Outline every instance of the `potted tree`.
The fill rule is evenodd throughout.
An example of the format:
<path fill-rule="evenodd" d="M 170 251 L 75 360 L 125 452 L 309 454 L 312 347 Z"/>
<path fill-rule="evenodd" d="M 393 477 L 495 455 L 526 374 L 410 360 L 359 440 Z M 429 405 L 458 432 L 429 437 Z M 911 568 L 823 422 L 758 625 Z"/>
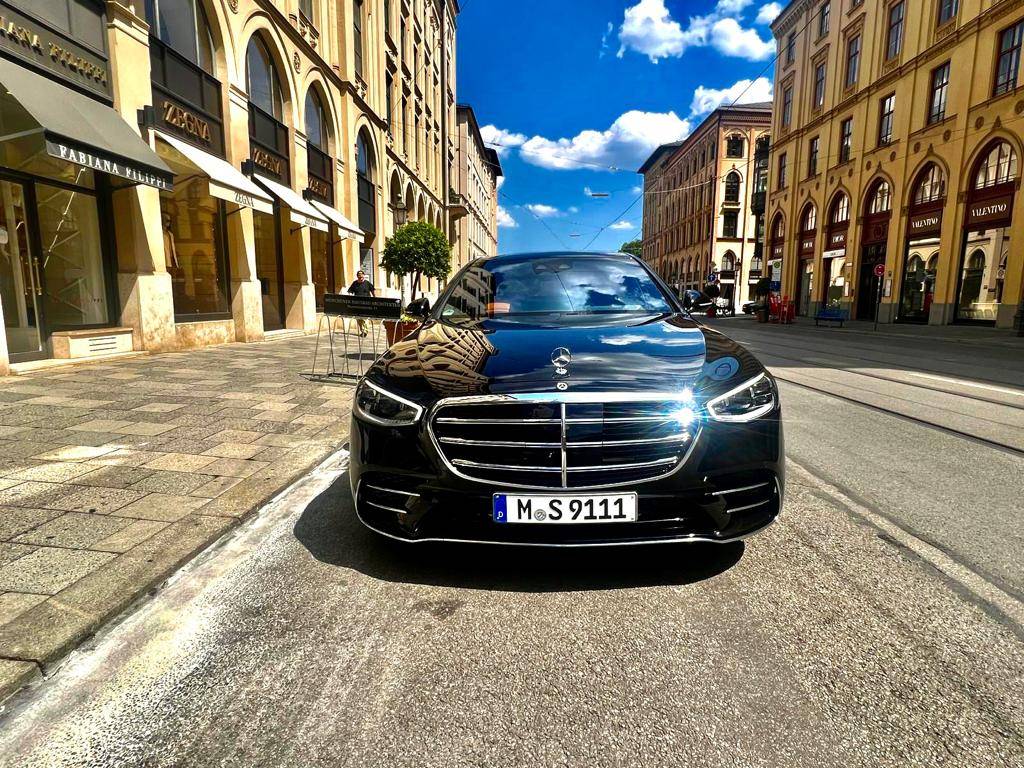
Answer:
<path fill-rule="evenodd" d="M 405 307 L 405 277 L 411 276 L 412 298 L 416 299 L 422 277 L 444 279 L 450 271 L 451 247 L 442 231 L 428 222 L 418 221 L 408 223 L 397 229 L 386 244 L 382 254 L 381 265 L 385 270 L 399 277 L 401 303 Z M 412 315 L 404 314 L 400 320 L 384 321 L 389 345 L 404 337 L 418 326 L 421 319 Z"/>
<path fill-rule="evenodd" d="M 769 307 L 768 298 L 770 293 L 771 281 L 769 277 L 762 277 L 755 285 L 754 293 L 759 303 L 755 308 L 755 315 L 759 323 L 767 323 L 769 316 Z"/>

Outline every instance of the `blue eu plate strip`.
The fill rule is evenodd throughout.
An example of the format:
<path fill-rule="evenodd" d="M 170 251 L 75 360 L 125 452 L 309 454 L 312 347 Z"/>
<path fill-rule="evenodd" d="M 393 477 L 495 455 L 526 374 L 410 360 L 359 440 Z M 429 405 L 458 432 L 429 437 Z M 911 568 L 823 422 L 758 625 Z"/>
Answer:
<path fill-rule="evenodd" d="M 495 522 L 503 523 L 507 522 L 507 495 L 499 494 L 494 496 L 493 505 L 493 518 Z"/>

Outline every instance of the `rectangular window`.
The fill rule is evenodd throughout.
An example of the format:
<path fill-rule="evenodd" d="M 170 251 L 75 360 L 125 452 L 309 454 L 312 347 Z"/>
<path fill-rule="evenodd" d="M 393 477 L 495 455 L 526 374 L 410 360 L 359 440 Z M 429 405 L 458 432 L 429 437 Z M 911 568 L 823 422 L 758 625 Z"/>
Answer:
<path fill-rule="evenodd" d="M 820 138 L 816 136 L 810 140 L 808 150 L 808 176 L 811 177 L 815 176 L 818 172 L 818 164 L 820 144 Z"/>
<path fill-rule="evenodd" d="M 723 214 L 723 237 L 733 238 L 737 237 L 738 225 L 738 211 L 728 211 Z"/>
<path fill-rule="evenodd" d="M 363 0 L 354 0 L 353 5 L 353 46 L 354 66 L 357 76 L 363 78 Z"/>
<path fill-rule="evenodd" d="M 881 99 L 880 104 L 878 142 L 879 146 L 887 145 L 892 142 L 894 121 L 895 95 L 891 94 Z"/>
<path fill-rule="evenodd" d="M 392 33 L 391 18 L 391 5 L 390 0 L 384 0 L 383 7 L 384 23 L 385 33 L 390 37 Z"/>
<path fill-rule="evenodd" d="M 1000 35 L 999 53 L 997 63 L 994 95 L 999 95 L 1016 89 L 1020 60 L 1022 40 L 1024 37 L 1024 20 L 1003 31 Z"/>
<path fill-rule="evenodd" d="M 829 31 L 830 15 L 830 2 L 826 2 L 820 7 L 818 21 L 818 37 L 826 35 Z"/>
<path fill-rule="evenodd" d="M 792 87 L 787 87 L 784 91 L 783 95 L 782 114 L 782 126 L 788 126 L 791 124 L 792 116 L 792 102 L 793 100 Z"/>
<path fill-rule="evenodd" d="M 393 77 L 389 71 L 386 75 L 385 89 L 386 107 L 386 118 L 389 133 L 393 134 Z"/>
<path fill-rule="evenodd" d="M 945 119 L 950 69 L 950 62 L 946 62 L 932 71 L 929 109 L 928 118 L 928 124 L 936 123 Z"/>
<path fill-rule="evenodd" d="M 850 160 L 852 149 L 852 141 L 853 117 L 842 120 L 840 135 L 840 149 L 839 156 L 840 162 L 846 162 Z"/>
<path fill-rule="evenodd" d="M 794 63 L 796 56 L 796 40 L 797 36 L 796 32 L 790 32 L 787 38 L 786 49 L 786 59 L 787 63 Z"/>
<path fill-rule="evenodd" d="M 861 36 L 857 35 L 848 41 L 847 52 L 845 83 L 847 88 L 855 86 L 858 80 L 859 74 L 859 64 L 861 49 Z"/>
<path fill-rule="evenodd" d="M 727 140 L 726 156 L 730 158 L 742 158 L 744 151 L 744 139 L 741 137 L 729 137 Z"/>
<path fill-rule="evenodd" d="M 817 110 L 823 107 L 825 95 L 826 73 L 826 64 L 823 62 L 816 66 L 815 71 L 813 105 Z"/>
<path fill-rule="evenodd" d="M 902 48 L 902 38 L 904 22 L 905 4 L 901 1 L 890 7 L 888 17 L 888 27 L 886 49 L 886 61 L 896 58 L 900 53 Z"/>
<path fill-rule="evenodd" d="M 958 12 L 958 0 L 939 0 L 939 5 L 938 24 L 941 25 L 955 17 Z"/>
<path fill-rule="evenodd" d="M 778 159 L 778 178 L 777 189 L 784 189 L 787 185 L 787 157 L 786 153 L 782 153 Z"/>
<path fill-rule="evenodd" d="M 299 9 L 306 20 L 312 22 L 314 19 L 313 0 L 299 0 Z"/>

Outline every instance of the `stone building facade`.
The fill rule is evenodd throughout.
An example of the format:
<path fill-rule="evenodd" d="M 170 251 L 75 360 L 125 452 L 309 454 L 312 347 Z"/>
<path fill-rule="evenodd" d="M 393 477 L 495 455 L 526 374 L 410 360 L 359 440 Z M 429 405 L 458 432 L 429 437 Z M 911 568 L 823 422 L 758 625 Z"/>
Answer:
<path fill-rule="evenodd" d="M 823 306 L 866 320 L 878 315 L 883 322 L 1012 326 L 1022 300 L 1024 252 L 1009 245 L 1024 239 L 1024 200 L 1020 194 L 1021 119 L 1024 112 L 1024 89 L 1020 79 L 1021 47 L 1024 36 L 1024 5 L 1010 0 L 796 0 L 771 25 L 780 51 L 775 73 L 775 106 L 767 213 L 767 253 L 783 262 L 782 293 L 796 300 L 799 314 L 816 314 Z"/>
<path fill-rule="evenodd" d="M 757 249 L 759 217 L 752 212 L 755 189 L 755 147 L 768 141 L 772 104 L 758 103 L 716 108 L 685 140 L 659 147 L 638 171 L 644 176 L 643 258 L 677 289 L 703 289 L 710 279 L 720 285 L 722 298 L 735 310 L 752 296 L 752 288 L 764 271 L 764 260 Z"/>
<path fill-rule="evenodd" d="M 380 250 L 397 225 L 407 220 L 430 220 L 452 237 L 449 213 L 455 122 L 456 0 L 52 0 L 0 0 L 0 117 L 9 138 L 0 143 L 0 376 L 14 365 L 52 357 L 92 357 L 133 350 L 165 351 L 218 343 L 258 341 L 270 334 L 315 331 L 324 292 L 343 290 L 363 267 L 384 295 L 398 295 L 398 285 L 379 269 Z"/>
<path fill-rule="evenodd" d="M 453 169 L 454 190 L 457 196 L 451 209 L 453 224 L 453 272 L 475 258 L 497 255 L 497 187 L 502 171 L 497 152 L 484 144 L 473 109 L 467 105 L 457 105 L 456 160 Z"/>

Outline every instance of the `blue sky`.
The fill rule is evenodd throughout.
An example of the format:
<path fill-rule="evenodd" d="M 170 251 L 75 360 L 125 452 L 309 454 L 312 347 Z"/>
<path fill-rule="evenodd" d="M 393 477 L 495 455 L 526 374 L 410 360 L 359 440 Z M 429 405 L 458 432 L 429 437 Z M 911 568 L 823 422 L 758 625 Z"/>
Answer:
<path fill-rule="evenodd" d="M 639 196 L 641 177 L 634 172 L 657 145 L 685 137 L 718 103 L 730 103 L 745 89 L 740 101 L 770 100 L 774 45 L 768 25 L 781 8 L 778 3 L 761 0 L 517 0 L 462 0 L 458 41 L 458 101 L 472 104 L 485 136 L 502 155 L 505 180 L 500 191 L 500 252 L 586 247 L 597 234 L 591 249 L 617 249 L 622 242 L 639 237 L 642 201 L 623 213 Z M 587 196 L 586 190 L 611 193 L 609 198 L 597 199 Z"/>

